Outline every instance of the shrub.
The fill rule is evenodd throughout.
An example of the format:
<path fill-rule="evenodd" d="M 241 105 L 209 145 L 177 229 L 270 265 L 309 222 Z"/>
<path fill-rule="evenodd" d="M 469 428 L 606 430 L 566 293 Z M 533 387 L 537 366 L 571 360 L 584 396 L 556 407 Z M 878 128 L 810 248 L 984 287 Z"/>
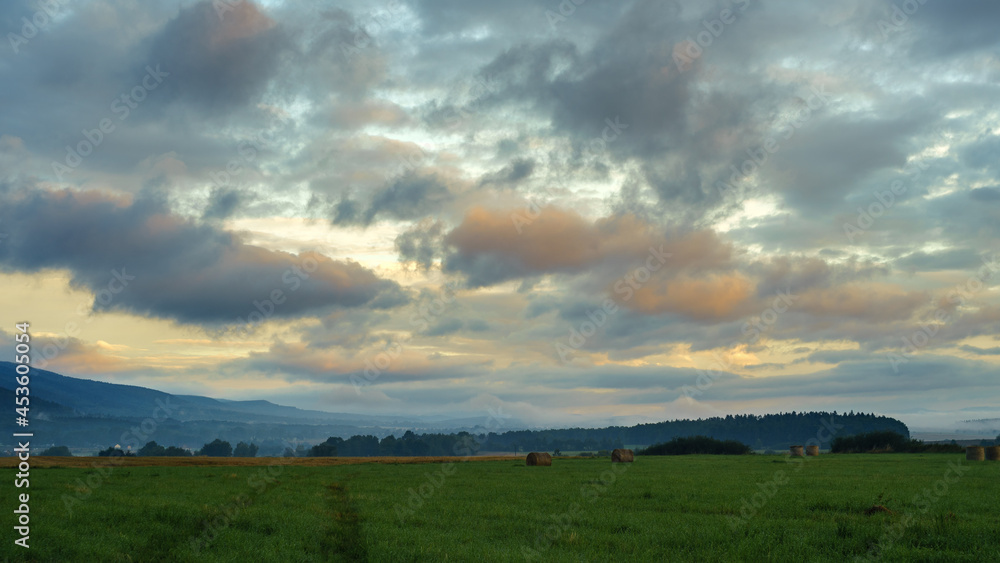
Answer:
<path fill-rule="evenodd" d="M 231 457 L 233 452 L 231 443 L 217 439 L 212 442 L 204 444 L 203 448 L 198 453 L 198 455 L 213 457 Z"/>

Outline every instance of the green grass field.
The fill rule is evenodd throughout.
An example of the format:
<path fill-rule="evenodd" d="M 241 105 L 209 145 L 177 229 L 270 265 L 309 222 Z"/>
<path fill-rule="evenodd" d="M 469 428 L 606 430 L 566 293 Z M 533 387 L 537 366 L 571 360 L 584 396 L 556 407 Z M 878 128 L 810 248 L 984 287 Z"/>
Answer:
<path fill-rule="evenodd" d="M 780 456 L 715 457 L 711 456 L 641 457 L 633 464 L 613 467 L 608 459 L 556 459 L 552 467 L 525 467 L 522 460 L 413 464 L 370 464 L 323 466 L 116 467 L 102 476 L 95 468 L 36 468 L 31 470 L 30 551 L 13 545 L 16 492 L 11 478 L 1 494 L 7 535 L 0 556 L 12 561 L 503 561 L 604 561 L 630 559 L 645 561 L 843 561 L 861 557 L 891 561 L 1000 561 L 1000 513 L 996 501 L 1000 492 L 1000 463 L 964 461 L 961 455 L 896 455 L 830 455 L 791 462 Z"/>

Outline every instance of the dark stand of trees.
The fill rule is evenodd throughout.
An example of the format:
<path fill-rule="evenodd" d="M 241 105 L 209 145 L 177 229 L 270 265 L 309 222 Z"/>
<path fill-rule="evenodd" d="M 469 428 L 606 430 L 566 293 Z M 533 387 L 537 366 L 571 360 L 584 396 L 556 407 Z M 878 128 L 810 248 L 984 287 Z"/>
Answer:
<path fill-rule="evenodd" d="M 380 440 L 374 436 L 354 436 L 346 440 L 339 437 L 331 437 L 322 443 L 312 447 L 307 455 L 317 457 L 339 456 L 343 457 L 402 456 L 457 456 L 470 455 L 476 442 L 474 437 L 465 431 L 454 434 L 424 434 L 419 436 L 408 430 L 402 437 L 397 439 L 392 434 Z"/>
<path fill-rule="evenodd" d="M 674 439 L 695 437 L 739 444 L 739 448 L 774 449 L 784 450 L 790 445 L 825 439 L 819 444 L 824 448 L 830 448 L 830 437 L 876 431 L 892 431 L 909 438 L 908 428 L 899 420 L 873 414 L 825 412 L 791 413 L 764 415 L 735 415 L 697 420 L 682 420 L 632 426 L 591 429 L 522 430 L 474 436 L 465 432 L 454 434 L 429 434 L 417 435 L 408 430 L 400 439 L 390 435 L 380 440 L 376 436 L 331 437 L 306 452 L 286 451 L 286 455 L 361 457 L 376 456 L 461 456 L 480 451 L 588 451 L 609 450 L 635 444 L 662 444 Z"/>
<path fill-rule="evenodd" d="M 677 438 L 665 443 L 657 444 L 636 452 L 636 455 L 682 455 L 701 454 L 724 455 L 741 455 L 752 454 L 753 450 L 747 445 L 735 440 L 729 440 L 723 441 L 703 436 L 692 436 L 694 437 Z"/>
<path fill-rule="evenodd" d="M 142 457 L 151 456 L 159 456 L 180 457 L 191 456 L 192 452 L 184 448 L 173 446 L 165 447 L 158 444 L 154 441 L 150 441 L 144 446 L 138 450 L 137 454 Z"/>
<path fill-rule="evenodd" d="M 887 453 L 891 452 L 904 453 L 964 453 L 965 447 L 955 444 L 926 444 L 920 440 L 914 440 L 895 432 L 887 431 L 883 432 L 871 432 L 848 436 L 837 437 L 831 444 L 831 453 Z"/>
<path fill-rule="evenodd" d="M 252 443 L 248 444 L 241 441 L 236 446 L 233 451 L 233 457 L 256 457 L 258 450 L 258 446 Z"/>
<path fill-rule="evenodd" d="M 44 456 L 72 456 L 72 454 L 67 446 L 53 446 L 41 452 L 39 455 Z"/>
<path fill-rule="evenodd" d="M 103 451 L 98 452 L 98 456 L 105 457 L 134 457 L 136 454 L 128 450 L 123 450 L 112 446 Z"/>
<path fill-rule="evenodd" d="M 202 448 L 195 455 L 214 457 L 231 457 L 233 452 L 231 443 L 217 439 L 209 443 L 204 444 Z"/>
<path fill-rule="evenodd" d="M 625 427 L 525 430 L 475 435 L 464 432 L 453 434 L 416 434 L 409 430 L 400 438 L 390 435 L 380 440 L 374 435 L 355 435 L 348 439 L 332 437 L 310 448 L 300 442 L 295 450 L 285 447 L 284 457 L 313 456 L 369 457 L 376 456 L 466 456 L 482 451 L 606 451 L 634 444 L 658 444 L 643 451 L 643 455 L 675 455 L 679 453 L 744 453 L 749 448 L 785 450 L 789 445 L 828 439 L 819 444 L 825 448 L 832 448 L 831 437 L 844 439 L 862 434 L 891 434 L 899 437 L 886 442 L 895 451 L 909 451 L 921 445 L 924 451 L 935 451 L 936 446 L 910 440 L 908 428 L 900 421 L 887 417 L 861 413 L 814 412 L 802 413 L 791 412 L 765 415 L 734 415 L 695 420 L 679 420 Z M 195 455 L 219 457 L 255 457 L 259 450 L 255 443 L 239 442 L 235 449 L 226 441 L 217 439 L 204 445 Z M 159 446 L 154 440 L 139 450 L 140 456 L 184 456 L 192 454 L 184 448 Z M 867 452 L 879 448 L 854 445 L 843 440 L 840 447 Z M 98 455 L 136 455 L 116 448 L 109 448 Z M 267 455 L 276 455 L 280 450 L 276 450 Z"/>
<path fill-rule="evenodd" d="M 703 436 L 721 440 L 734 440 L 758 449 L 772 449 L 783 450 L 794 444 L 802 444 L 812 439 L 827 438 L 819 446 L 829 449 L 831 436 L 851 435 L 877 431 L 893 431 L 909 437 L 909 429 L 900 421 L 889 417 L 860 413 L 839 413 L 835 412 L 785 413 L 761 415 L 734 415 L 695 420 L 680 420 L 637 425 L 630 427 L 612 427 L 596 429 L 523 430 L 488 434 L 482 449 L 489 451 L 511 451 L 515 446 L 521 451 L 586 450 L 614 449 L 629 444 L 656 444 L 680 437 Z"/>

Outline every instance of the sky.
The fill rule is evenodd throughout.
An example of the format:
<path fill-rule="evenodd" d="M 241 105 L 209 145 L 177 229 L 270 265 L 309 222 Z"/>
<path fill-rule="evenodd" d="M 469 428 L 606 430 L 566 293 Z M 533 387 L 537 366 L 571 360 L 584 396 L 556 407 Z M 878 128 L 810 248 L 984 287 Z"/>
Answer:
<path fill-rule="evenodd" d="M 929 429 L 998 415 L 1000 353 L 1000 62 L 1000 4 L 991 0 L 508 1 L 392 0 L 371 2 L 15 0 L 0 5 L 0 346 L 13 350 L 14 322 L 31 322 L 34 366 L 79 377 L 231 399 L 257 399 L 332 412 L 484 417 L 498 409 L 534 426 L 622 424 L 729 414 L 825 410 L 877 412 Z"/>

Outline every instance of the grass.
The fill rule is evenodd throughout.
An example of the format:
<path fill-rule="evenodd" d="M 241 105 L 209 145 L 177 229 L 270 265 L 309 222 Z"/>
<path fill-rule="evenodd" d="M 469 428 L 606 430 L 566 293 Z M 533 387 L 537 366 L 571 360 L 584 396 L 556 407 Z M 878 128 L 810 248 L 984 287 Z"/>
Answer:
<path fill-rule="evenodd" d="M 59 460 L 55 467 L 31 469 L 31 550 L 4 543 L 0 555 L 12 561 L 510 561 L 532 559 L 559 561 L 603 561 L 621 558 L 682 561 L 721 560 L 840 561 L 869 556 L 888 561 L 1000 561 L 1000 512 L 995 507 L 1000 463 L 965 462 L 962 456 L 939 454 L 889 454 L 885 455 L 830 455 L 791 462 L 780 456 L 695 456 L 639 457 L 635 464 L 614 466 L 606 459 L 555 459 L 552 467 L 524 467 L 523 459 L 414 463 L 405 458 L 358 464 L 337 460 L 260 460 L 209 460 L 213 466 L 157 466 L 142 458 L 101 469 L 88 466 L 94 459 Z M 11 524 L 16 490 L 9 479 L 0 499 Z M 66 510 L 65 498 L 85 497 Z"/>

